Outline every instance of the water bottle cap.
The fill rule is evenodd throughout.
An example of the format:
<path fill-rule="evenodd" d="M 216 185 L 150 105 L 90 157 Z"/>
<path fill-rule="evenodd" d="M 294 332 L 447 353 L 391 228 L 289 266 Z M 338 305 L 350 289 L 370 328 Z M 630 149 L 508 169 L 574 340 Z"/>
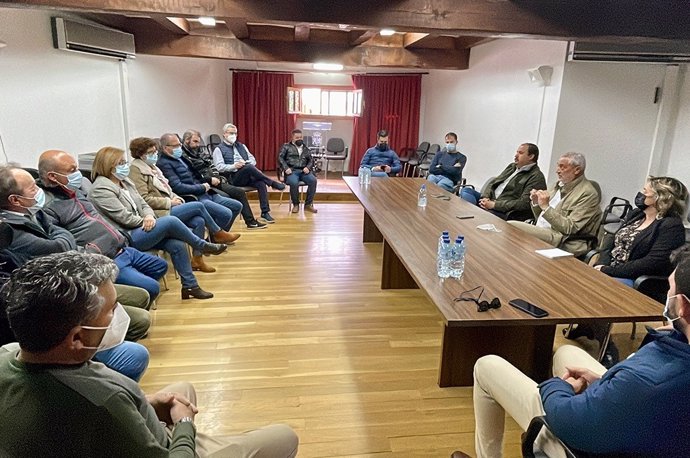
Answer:
<path fill-rule="evenodd" d="M 446 238 L 444 238 L 443 241 L 443 243 L 448 243 L 448 244 L 450 243 L 450 239 Z"/>
<path fill-rule="evenodd" d="M 424 184 L 422 184 L 421 188 L 424 189 L 426 189 L 426 185 Z"/>
<path fill-rule="evenodd" d="M 464 237 L 462 236 L 457 236 L 456 242 L 457 241 L 459 242 L 464 241 Z"/>
<path fill-rule="evenodd" d="M 441 232 L 443 233 L 441 234 L 445 235 L 449 235 L 449 231 L 445 230 Z"/>

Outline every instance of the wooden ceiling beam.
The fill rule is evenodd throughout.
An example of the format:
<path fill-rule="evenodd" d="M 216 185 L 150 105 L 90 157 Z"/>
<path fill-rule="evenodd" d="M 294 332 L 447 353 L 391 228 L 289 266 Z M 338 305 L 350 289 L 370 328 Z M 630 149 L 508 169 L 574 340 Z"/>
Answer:
<path fill-rule="evenodd" d="M 199 57 L 266 62 L 313 62 L 324 61 L 341 63 L 346 66 L 361 67 L 401 67 L 425 69 L 467 69 L 469 62 L 469 50 L 437 50 L 433 49 L 413 50 L 367 46 L 354 47 L 294 41 L 272 42 L 261 40 L 241 40 L 230 38 L 192 35 L 186 36 L 172 35 L 162 30 L 154 31 L 141 30 L 135 33 L 137 53 L 171 56 Z"/>
<path fill-rule="evenodd" d="M 349 44 L 353 46 L 357 46 L 362 44 L 369 40 L 378 34 L 378 31 L 370 30 L 353 30 L 348 33 L 349 35 Z"/>
<path fill-rule="evenodd" d="M 411 45 L 428 36 L 430 34 L 422 33 L 413 33 L 409 32 L 411 33 L 405 33 L 403 40 L 403 46 L 406 48 L 410 47 Z"/>
<path fill-rule="evenodd" d="M 609 0 L 580 2 L 560 0 L 401 0 L 394 2 L 377 2 L 369 0 L 351 0 L 347 2 L 328 2 L 321 0 L 282 0 L 279 9 L 273 1 L 237 0 L 187 2 L 176 0 L 34 0 L 0 0 L 3 6 L 28 6 L 81 11 L 128 14 L 161 14 L 175 17 L 198 16 L 229 17 L 243 17 L 250 21 L 272 20 L 296 23 L 347 24 L 352 27 L 377 29 L 391 27 L 406 31 L 445 33 L 454 35 L 497 36 L 504 34 L 566 39 L 593 37 L 603 38 L 618 37 L 646 37 L 666 39 L 690 39 L 690 10 L 685 2 L 674 0 L 631 0 L 624 2 Z"/>
<path fill-rule="evenodd" d="M 247 27 L 247 20 L 243 18 L 233 17 L 224 17 L 223 19 L 227 27 L 233 34 L 236 38 L 240 39 L 244 39 L 249 37 L 249 31 Z"/>
<path fill-rule="evenodd" d="M 300 42 L 304 42 L 309 41 L 310 37 L 310 29 L 308 26 L 298 25 L 294 27 L 294 41 Z"/>
<path fill-rule="evenodd" d="M 480 45 L 481 44 L 487 43 L 494 40 L 493 38 L 478 37 L 466 36 L 455 37 L 455 45 L 456 49 L 465 49 Z"/>
<path fill-rule="evenodd" d="M 189 21 L 185 18 L 173 17 L 167 17 L 160 15 L 152 15 L 151 18 L 157 23 L 167 30 L 177 34 L 189 34 L 190 30 L 190 25 Z"/>

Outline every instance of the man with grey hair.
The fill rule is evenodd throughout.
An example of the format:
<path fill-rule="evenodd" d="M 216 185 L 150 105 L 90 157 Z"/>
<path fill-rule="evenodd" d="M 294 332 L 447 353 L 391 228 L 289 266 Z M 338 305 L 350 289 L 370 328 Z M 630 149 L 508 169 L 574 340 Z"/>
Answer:
<path fill-rule="evenodd" d="M 256 188 L 259 196 L 261 216 L 266 222 L 271 223 L 275 222 L 271 216 L 267 186 L 279 190 L 285 190 L 285 184 L 275 181 L 261 172 L 256 166 L 257 162 L 255 157 L 249 150 L 247 146 L 237 141 L 238 131 L 237 127 L 230 123 L 223 125 L 223 141 L 213 150 L 213 159 L 215 167 L 226 176 L 233 185 L 242 187 L 247 186 Z"/>
<path fill-rule="evenodd" d="M 601 197 L 597 186 L 585 178 L 586 161 L 584 155 L 574 152 L 569 152 L 561 156 L 558 161 L 556 170 L 559 180 L 551 191 L 533 189 L 530 193 L 532 209 L 535 219 L 534 225 L 523 222 L 509 221 L 510 224 L 530 234 L 555 246 L 570 252 L 577 256 L 585 254 L 590 248 L 589 237 L 596 237 L 601 216 L 601 210 L 599 206 Z"/>
<path fill-rule="evenodd" d="M 209 456 L 264 457 L 292 457 L 296 455 L 298 439 L 293 430 L 284 425 L 274 425 L 234 436 L 211 438 L 195 431 L 194 418 L 198 412 L 194 388 L 188 383 L 173 384 L 147 397 L 135 382 L 90 360 L 96 350 L 122 339 L 123 331 L 122 310 L 116 299 L 112 282 L 117 272 L 115 264 L 103 255 L 70 253 L 50 255 L 30 261 L 13 273 L 3 293 L 9 322 L 18 340 L 20 349 L 0 354 L 0 424 L 3 430 L 0 456 L 45 456 L 47 452 L 62 456 L 182 457 Z"/>

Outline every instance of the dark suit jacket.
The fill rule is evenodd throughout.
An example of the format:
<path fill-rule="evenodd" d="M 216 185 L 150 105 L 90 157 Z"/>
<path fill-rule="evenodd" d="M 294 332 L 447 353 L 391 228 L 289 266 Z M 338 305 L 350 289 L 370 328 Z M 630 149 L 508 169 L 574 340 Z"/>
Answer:
<path fill-rule="evenodd" d="M 669 258 L 672 251 L 685 244 L 685 230 L 680 217 L 666 217 L 656 221 L 639 233 L 632 243 L 630 254 L 627 263 L 614 267 L 609 266 L 611 261 L 610 250 L 603 253 L 599 263 L 605 266 L 600 270 L 610 276 L 633 279 L 643 275 L 658 275 L 663 276 L 668 275 L 672 272 L 673 268 Z M 622 227 L 629 225 L 645 217 L 644 213 L 636 208 L 627 218 Z"/>

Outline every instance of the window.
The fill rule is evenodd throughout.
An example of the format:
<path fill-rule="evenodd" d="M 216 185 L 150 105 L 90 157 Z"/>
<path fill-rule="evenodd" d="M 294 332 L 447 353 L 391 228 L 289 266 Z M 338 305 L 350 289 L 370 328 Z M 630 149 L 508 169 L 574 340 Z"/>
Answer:
<path fill-rule="evenodd" d="M 288 112 L 292 114 L 349 117 L 357 117 L 361 116 L 362 104 L 362 90 L 330 89 L 314 87 L 302 88 L 298 88 L 288 87 Z"/>

